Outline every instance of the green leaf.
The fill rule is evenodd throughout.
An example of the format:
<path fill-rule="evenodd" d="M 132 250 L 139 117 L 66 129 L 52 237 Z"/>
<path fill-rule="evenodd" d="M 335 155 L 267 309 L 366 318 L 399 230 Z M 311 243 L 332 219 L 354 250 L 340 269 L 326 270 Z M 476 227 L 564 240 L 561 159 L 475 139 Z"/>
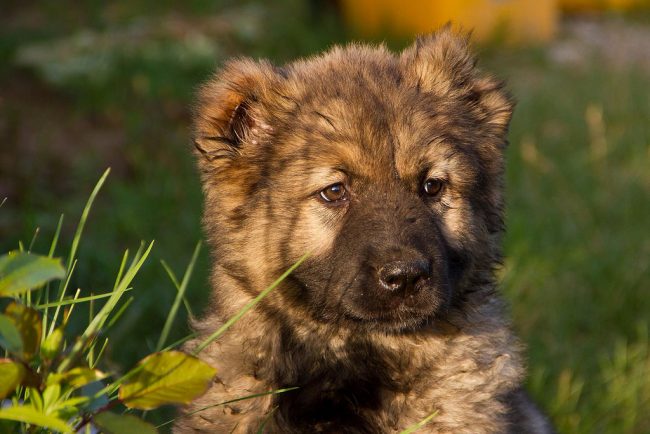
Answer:
<path fill-rule="evenodd" d="M 8 351 L 15 354 L 22 354 L 23 345 L 19 330 L 10 317 L 0 314 L 0 346 L 4 347 Z"/>
<path fill-rule="evenodd" d="M 50 258 L 43 256 L 20 252 L 12 252 L 8 254 L 0 257 L 0 296 L 13 296 L 30 290 L 38 287 L 54 279 L 61 279 L 65 276 L 65 272 L 59 259 Z"/>
<path fill-rule="evenodd" d="M 46 387 L 42 394 L 43 400 L 43 406 L 46 413 L 50 413 L 55 406 L 57 402 L 61 396 L 61 388 L 60 384 L 51 384 Z"/>
<path fill-rule="evenodd" d="M 64 337 L 63 328 L 59 327 L 52 331 L 45 339 L 40 349 L 40 353 L 42 358 L 46 360 L 50 360 L 54 358 L 58 352 L 61 347 L 62 342 Z"/>
<path fill-rule="evenodd" d="M 25 396 L 25 400 L 31 403 L 31 407 L 35 409 L 36 411 L 40 412 L 44 412 L 44 402 L 42 396 L 37 388 L 32 387 L 28 387 Z"/>
<path fill-rule="evenodd" d="M 141 361 L 127 381 L 122 384 L 119 390 L 119 398 L 127 407 L 148 410 L 167 404 L 187 404 L 197 397 L 204 393 L 217 370 L 195 357 L 176 351 L 153 353 Z"/>
<path fill-rule="evenodd" d="M 5 315 L 13 322 L 20 334 L 22 342 L 22 353 L 21 355 L 24 360 L 29 360 L 38 352 L 41 339 L 42 329 L 42 322 L 39 314 L 36 310 L 20 304 L 13 302 L 6 307 Z"/>
<path fill-rule="evenodd" d="M 17 421 L 48 428 L 65 433 L 72 433 L 73 429 L 64 421 L 54 416 L 44 414 L 29 406 L 14 406 L 6 408 L 0 409 L 0 419 Z"/>
<path fill-rule="evenodd" d="M 4 399 L 8 396 L 20 385 L 25 375 L 26 371 L 23 365 L 17 362 L 15 362 L 9 359 L 0 359 L 0 399 Z"/>
<path fill-rule="evenodd" d="M 100 380 L 106 377 L 106 374 L 100 371 L 86 367 L 77 367 L 61 374 L 55 373 L 49 375 L 47 381 L 48 385 L 52 384 L 65 383 L 75 389 L 82 387 L 92 382 Z"/>
<path fill-rule="evenodd" d="M 104 434 L 157 434 L 158 432 L 154 426 L 132 415 L 119 415 L 114 413 L 104 412 L 93 417 L 93 424 L 99 428 Z"/>

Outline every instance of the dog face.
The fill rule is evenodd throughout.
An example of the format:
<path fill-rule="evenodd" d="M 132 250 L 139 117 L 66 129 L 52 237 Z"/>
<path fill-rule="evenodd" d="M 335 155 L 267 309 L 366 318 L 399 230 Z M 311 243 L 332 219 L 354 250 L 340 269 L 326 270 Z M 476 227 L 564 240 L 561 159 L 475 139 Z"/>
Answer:
<path fill-rule="evenodd" d="M 499 239 L 502 228 L 502 154 L 512 105 L 498 83 L 476 71 L 465 41 L 446 30 L 420 40 L 397 56 L 381 48 L 358 46 L 336 48 L 321 56 L 277 68 L 268 63 L 243 60 L 232 62 L 201 91 L 195 122 L 195 139 L 206 198 L 205 225 L 216 255 L 217 269 L 254 295 L 308 251 L 310 256 L 279 289 L 283 305 L 305 311 L 309 317 L 321 322 L 400 331 L 416 328 L 428 320 L 440 316 L 474 286 L 491 282 L 494 264 L 500 259 Z"/>

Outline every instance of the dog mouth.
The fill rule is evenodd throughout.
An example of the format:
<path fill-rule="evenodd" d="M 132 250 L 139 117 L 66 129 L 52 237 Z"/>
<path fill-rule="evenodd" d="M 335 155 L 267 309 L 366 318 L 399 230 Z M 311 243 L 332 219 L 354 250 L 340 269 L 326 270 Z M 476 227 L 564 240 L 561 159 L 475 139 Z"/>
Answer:
<path fill-rule="evenodd" d="M 346 320 L 358 326 L 361 326 L 370 330 L 380 330 L 388 332 L 401 332 L 418 329 L 436 317 L 436 314 L 414 311 L 402 308 L 398 308 L 393 310 L 389 313 L 370 314 L 357 312 L 345 312 L 344 316 Z"/>
<path fill-rule="evenodd" d="M 435 284 L 428 282 L 423 284 L 415 291 L 402 291 L 386 294 L 377 290 L 371 291 L 367 294 L 362 293 L 343 304 L 343 317 L 357 324 L 365 324 L 371 328 L 381 328 L 389 330 L 401 330 L 418 328 L 433 319 L 443 316 L 450 299 L 450 291 L 447 284 Z"/>

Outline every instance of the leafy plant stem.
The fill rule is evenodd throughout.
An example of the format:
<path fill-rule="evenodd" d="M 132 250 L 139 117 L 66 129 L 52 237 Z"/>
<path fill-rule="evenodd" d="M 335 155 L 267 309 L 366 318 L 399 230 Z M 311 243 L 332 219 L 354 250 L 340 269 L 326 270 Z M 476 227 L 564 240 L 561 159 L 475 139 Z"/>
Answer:
<path fill-rule="evenodd" d="M 73 431 L 78 432 L 89 423 L 91 422 L 93 417 L 105 411 L 109 410 L 121 402 L 117 398 L 116 400 L 111 401 L 105 406 L 100 408 L 93 413 L 89 413 L 83 416 L 82 420 L 75 427 Z"/>

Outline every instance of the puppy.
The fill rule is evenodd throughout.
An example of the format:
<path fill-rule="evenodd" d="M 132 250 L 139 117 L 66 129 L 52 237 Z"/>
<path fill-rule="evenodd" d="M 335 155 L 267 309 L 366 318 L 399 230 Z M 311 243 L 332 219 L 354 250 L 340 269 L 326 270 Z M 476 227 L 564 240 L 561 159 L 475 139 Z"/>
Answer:
<path fill-rule="evenodd" d="M 174 429 L 178 433 L 396 433 L 433 415 L 420 433 L 551 433 L 550 425 L 521 389 L 525 373 L 519 343 L 512 333 L 496 285 L 494 270 L 502 258 L 504 149 L 513 103 L 497 81 L 477 69 L 466 40 L 448 29 L 423 37 L 397 55 L 384 48 L 353 44 L 278 68 L 267 61 L 232 60 L 201 89 L 196 107 L 194 139 L 205 199 L 204 225 L 213 253 L 212 301 L 205 315 L 194 327 L 202 337 L 217 329 L 307 252 L 310 256 L 264 300 L 200 354 L 219 371 L 207 394 L 186 408 Z M 288 388 L 296 389 L 220 405 L 235 398 Z"/>

